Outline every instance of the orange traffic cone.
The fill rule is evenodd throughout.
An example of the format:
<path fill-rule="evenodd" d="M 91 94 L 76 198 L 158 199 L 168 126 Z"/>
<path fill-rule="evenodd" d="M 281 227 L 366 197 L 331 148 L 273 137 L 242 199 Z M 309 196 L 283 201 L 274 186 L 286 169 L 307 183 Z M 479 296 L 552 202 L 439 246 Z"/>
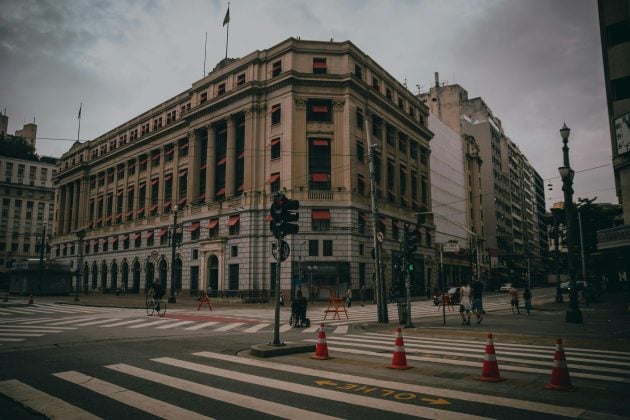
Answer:
<path fill-rule="evenodd" d="M 412 366 L 407 365 L 406 356 L 405 352 L 403 339 L 402 332 L 399 326 L 396 331 L 396 336 L 393 356 L 391 365 L 386 367 L 388 368 L 402 370 L 412 368 Z"/>
<path fill-rule="evenodd" d="M 487 339 L 481 376 L 474 378 L 479 380 L 493 382 L 498 382 L 506 379 L 500 377 L 493 341 L 493 335 L 489 332 Z"/>
<path fill-rule="evenodd" d="M 33 301 L 33 295 L 31 294 L 28 301 L 28 304 L 31 304 L 35 303 Z"/>
<path fill-rule="evenodd" d="M 565 357 L 562 341 L 561 339 L 557 339 L 556 344 L 556 349 L 554 355 L 551 382 L 545 386 L 545 388 L 555 390 L 574 391 L 575 387 L 571 385 L 567 363 Z"/>
<path fill-rule="evenodd" d="M 316 354 L 310 358 L 321 360 L 331 359 L 328 353 L 324 324 L 321 322 L 316 347 Z"/>

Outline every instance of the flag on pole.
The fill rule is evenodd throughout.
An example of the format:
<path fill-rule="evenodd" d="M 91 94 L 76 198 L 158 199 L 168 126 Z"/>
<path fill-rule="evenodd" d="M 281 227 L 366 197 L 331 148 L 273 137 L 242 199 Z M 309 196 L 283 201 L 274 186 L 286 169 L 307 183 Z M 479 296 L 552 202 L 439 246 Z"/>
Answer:
<path fill-rule="evenodd" d="M 230 22 L 230 16 L 229 5 L 228 3 L 228 8 L 223 22 L 223 26 L 224 26 Z"/>
<path fill-rule="evenodd" d="M 80 119 L 81 118 L 82 104 L 81 102 L 80 107 L 78 113 L 78 119 Z"/>

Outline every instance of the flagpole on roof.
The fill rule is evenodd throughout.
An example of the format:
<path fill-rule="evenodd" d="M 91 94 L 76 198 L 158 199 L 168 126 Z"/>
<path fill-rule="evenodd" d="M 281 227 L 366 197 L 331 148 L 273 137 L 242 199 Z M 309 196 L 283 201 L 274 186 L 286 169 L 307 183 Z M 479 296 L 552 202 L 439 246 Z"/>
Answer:
<path fill-rule="evenodd" d="M 80 126 L 81 116 L 82 106 L 82 102 L 81 102 L 78 114 L 78 128 L 77 141 L 80 141 Z"/>
<path fill-rule="evenodd" d="M 228 7 L 223 23 L 224 27 L 227 23 L 226 40 L 226 48 L 225 61 L 227 61 L 228 53 L 228 48 L 229 32 L 230 12 L 229 8 L 230 4 L 228 1 Z"/>
<path fill-rule="evenodd" d="M 205 77 L 206 75 L 206 64 L 207 46 L 207 30 L 205 34 L 204 53 L 204 61 L 203 68 L 202 77 Z"/>

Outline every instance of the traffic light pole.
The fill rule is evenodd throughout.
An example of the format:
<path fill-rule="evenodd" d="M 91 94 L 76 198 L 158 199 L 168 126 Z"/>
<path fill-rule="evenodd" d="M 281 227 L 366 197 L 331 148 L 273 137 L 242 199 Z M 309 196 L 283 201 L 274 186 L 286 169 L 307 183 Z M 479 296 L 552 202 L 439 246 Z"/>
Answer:
<path fill-rule="evenodd" d="M 404 228 L 403 241 L 404 245 L 403 260 L 403 274 L 405 283 L 406 291 L 406 321 L 405 328 L 410 328 L 414 327 L 411 320 L 411 299 L 410 280 L 410 276 L 409 269 L 411 265 L 411 261 L 409 261 L 411 257 L 407 252 L 410 247 L 411 238 L 408 232 L 408 224 L 405 223 Z"/>
<path fill-rule="evenodd" d="M 280 237 L 276 239 L 277 261 L 276 266 L 275 297 L 274 327 L 274 338 L 271 344 L 275 346 L 281 346 L 285 344 L 280 341 L 279 327 L 280 325 L 280 300 L 281 258 L 281 252 L 282 240 Z"/>

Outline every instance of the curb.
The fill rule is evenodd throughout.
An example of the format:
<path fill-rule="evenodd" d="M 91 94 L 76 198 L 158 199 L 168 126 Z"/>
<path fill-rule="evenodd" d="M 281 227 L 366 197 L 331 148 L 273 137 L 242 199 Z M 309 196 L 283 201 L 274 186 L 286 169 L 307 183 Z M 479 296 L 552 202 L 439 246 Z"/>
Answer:
<path fill-rule="evenodd" d="M 315 344 L 294 343 L 290 342 L 288 343 L 282 343 L 281 345 L 263 344 L 259 344 L 251 346 L 250 351 L 251 355 L 264 358 L 280 356 L 292 354 L 315 352 Z"/>

